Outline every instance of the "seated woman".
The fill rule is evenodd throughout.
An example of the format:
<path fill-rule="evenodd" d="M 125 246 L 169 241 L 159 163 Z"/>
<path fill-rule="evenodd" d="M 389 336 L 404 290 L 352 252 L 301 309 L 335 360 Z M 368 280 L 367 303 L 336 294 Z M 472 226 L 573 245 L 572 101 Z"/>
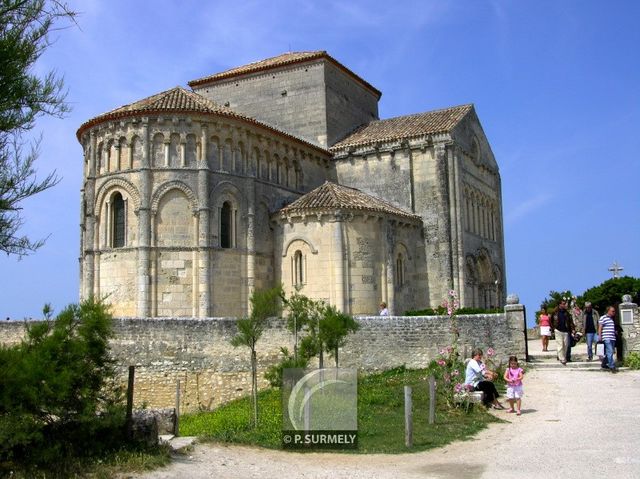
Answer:
<path fill-rule="evenodd" d="M 499 395 L 492 381 L 497 375 L 493 372 L 488 370 L 482 361 L 483 351 L 477 347 L 472 353 L 472 358 L 468 362 L 466 368 L 465 384 L 472 386 L 474 390 L 483 392 L 483 403 L 488 409 L 492 403 L 495 409 L 504 409 L 504 406 L 496 399 Z"/>

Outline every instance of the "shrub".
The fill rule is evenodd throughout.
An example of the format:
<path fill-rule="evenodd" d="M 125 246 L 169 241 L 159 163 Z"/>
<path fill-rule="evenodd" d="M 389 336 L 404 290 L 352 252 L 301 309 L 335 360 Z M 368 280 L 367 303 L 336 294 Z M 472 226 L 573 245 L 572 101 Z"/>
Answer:
<path fill-rule="evenodd" d="M 296 359 L 289 351 L 286 347 L 282 347 L 281 350 L 282 358 L 278 363 L 267 368 L 267 370 L 264 375 L 265 379 L 267 379 L 272 387 L 276 387 L 278 388 L 282 386 L 283 376 L 283 370 L 290 368 L 300 368 L 305 369 L 308 365 L 308 359 L 304 357 L 300 356 Z"/>
<path fill-rule="evenodd" d="M 624 360 L 624 364 L 625 366 L 630 368 L 631 369 L 640 369 L 640 352 L 636 351 L 632 351 L 626 356 Z"/>
<path fill-rule="evenodd" d="M 436 308 L 429 308 L 420 310 L 408 311 L 405 312 L 405 316 L 443 316 L 448 314 L 447 309 L 443 306 L 439 306 Z M 494 314 L 503 312 L 502 308 L 495 308 L 489 309 L 479 308 L 466 307 L 455 310 L 456 315 L 464 315 L 487 314 Z"/>
<path fill-rule="evenodd" d="M 63 469 L 68 458 L 89 456 L 107 448 L 116 447 L 123 438 L 124 413 L 119 403 L 120 395 L 115 387 L 113 362 L 109 355 L 108 339 L 111 335 L 111 317 L 104 303 L 88 300 L 81 304 L 67 307 L 55 319 L 27 325 L 26 337 L 21 344 L 9 347 L 0 347 L 0 472 L 17 469 Z"/>

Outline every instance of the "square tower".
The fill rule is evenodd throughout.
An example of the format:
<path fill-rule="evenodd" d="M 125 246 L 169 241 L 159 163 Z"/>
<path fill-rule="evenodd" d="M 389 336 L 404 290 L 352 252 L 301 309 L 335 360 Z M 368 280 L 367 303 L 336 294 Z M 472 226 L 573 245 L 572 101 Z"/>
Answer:
<path fill-rule="evenodd" d="M 362 125 L 378 119 L 378 102 L 382 93 L 323 51 L 287 53 L 189 82 L 189 86 L 197 93 L 221 105 L 227 106 L 236 111 L 325 148 L 329 147 Z"/>

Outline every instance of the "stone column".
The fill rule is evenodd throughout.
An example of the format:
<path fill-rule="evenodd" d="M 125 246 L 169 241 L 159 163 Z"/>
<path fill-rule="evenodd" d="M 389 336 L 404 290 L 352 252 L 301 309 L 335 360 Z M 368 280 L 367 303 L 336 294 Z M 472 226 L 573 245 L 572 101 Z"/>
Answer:
<path fill-rule="evenodd" d="M 623 329 L 622 336 L 622 350 L 624 355 L 631 351 L 640 352 L 640 316 L 638 306 L 635 302 L 633 304 L 631 295 L 624 295 L 619 306 L 620 324 Z"/>
<path fill-rule="evenodd" d="M 386 282 L 387 308 L 392 316 L 396 314 L 395 295 L 395 281 L 396 267 L 394 253 L 395 236 L 393 226 L 390 221 L 386 222 L 385 242 L 386 248 Z"/>
<path fill-rule="evenodd" d="M 333 249 L 334 253 L 333 257 L 334 271 L 333 277 L 334 287 L 334 299 L 336 308 L 340 311 L 348 313 L 348 312 L 345 308 L 345 282 L 344 259 L 343 223 L 343 217 L 341 212 L 337 212 L 334 217 L 333 222 Z"/>
<path fill-rule="evenodd" d="M 456 173 L 456 167 L 453 146 L 447 146 L 445 152 L 446 152 L 448 179 L 448 194 L 449 232 L 449 244 L 451 284 L 452 288 L 457 291 L 460 296 L 462 296 L 461 285 L 459 275 L 458 245 L 461 241 L 459 233 L 459 226 L 458 221 L 459 217 L 458 196 L 458 189 Z M 460 298 L 461 305 L 465 303 Z"/>
<path fill-rule="evenodd" d="M 452 153 L 453 159 L 453 163 L 455 194 L 455 212 L 456 230 L 455 243 L 456 247 L 455 251 L 456 255 L 457 275 L 456 275 L 458 286 L 459 301 L 461 305 L 466 305 L 465 278 L 465 263 L 463 237 L 464 237 L 463 216 L 463 191 L 462 176 L 460 172 L 461 159 L 458 154 L 459 149 L 455 149 Z"/>
<path fill-rule="evenodd" d="M 431 245 L 431 251 L 425 251 L 428 259 L 433 251 L 437 253 L 435 264 L 430 263 L 429 272 L 429 299 L 431 304 L 440 304 L 446 295 L 447 291 L 453 287 L 452 260 L 452 247 L 449 175 L 447 145 L 439 143 L 434 146 L 434 157 L 436 164 L 436 183 L 435 188 L 437 193 L 435 210 L 443 220 L 442 225 L 438 224 L 439 228 L 436 240 Z"/>
<path fill-rule="evenodd" d="M 192 286 L 191 303 L 192 304 L 191 313 L 192 317 L 199 317 L 199 270 L 198 266 L 199 262 L 199 209 L 192 211 L 193 215 L 192 219 L 193 225 L 193 233 L 192 243 L 194 247 L 191 253 L 191 262 L 192 266 L 191 277 Z"/>
<path fill-rule="evenodd" d="M 94 285 L 94 255 L 96 238 L 95 217 L 95 185 L 97 145 L 95 131 L 91 130 L 90 135 L 88 159 L 89 163 L 84 191 L 85 204 L 83 205 L 84 225 L 85 229 L 82 250 L 84 264 L 83 267 L 82 287 L 83 291 L 82 295 L 82 299 L 86 299 L 94 295 L 93 287 Z"/>
<path fill-rule="evenodd" d="M 115 168 L 116 172 L 121 170 L 121 146 L 119 142 L 116 143 L 114 143 L 114 147 L 116 151 L 116 155 Z"/>
<path fill-rule="evenodd" d="M 130 139 L 127 144 L 127 148 L 128 154 L 127 153 L 128 161 L 128 169 L 132 169 L 133 167 L 133 161 L 134 143 L 132 139 Z"/>
<path fill-rule="evenodd" d="M 255 182 L 253 178 L 248 178 L 248 184 L 246 189 L 247 197 L 247 235 L 246 274 L 246 310 L 249 315 L 251 311 L 250 306 L 250 299 L 255 287 L 255 264 L 256 260 L 255 243 Z"/>
<path fill-rule="evenodd" d="M 211 284 L 210 273 L 211 269 L 210 258 L 210 233 L 209 176 L 209 169 L 207 163 L 207 126 L 203 124 L 201 127 L 201 154 L 198 160 L 198 173 L 199 233 L 198 247 L 199 275 L 198 284 L 199 298 L 198 317 L 207 317 L 211 315 Z"/>
<path fill-rule="evenodd" d="M 104 241 L 102 245 L 101 244 L 102 249 L 113 247 L 113 238 L 112 240 L 113 232 L 113 221 L 110 200 L 111 199 L 107 199 L 105 203 L 105 212 L 103 220 L 104 234 Z"/>
<path fill-rule="evenodd" d="M 169 168 L 170 164 L 170 137 L 169 140 L 165 140 L 164 143 L 164 166 Z"/>
<path fill-rule="evenodd" d="M 504 308 L 506 318 L 507 334 L 506 340 L 511 346 L 511 350 L 508 354 L 513 354 L 520 358 L 526 360 L 528 354 L 526 332 L 526 314 L 524 305 L 520 304 L 519 297 L 515 294 L 510 294 L 507 298 L 507 303 Z"/>
<path fill-rule="evenodd" d="M 150 272 L 150 237 L 151 229 L 150 212 L 151 190 L 151 179 L 149 149 L 149 131 L 148 119 L 144 118 L 142 125 L 142 156 L 140 190 L 140 204 L 138 212 L 138 247 L 137 270 L 137 315 L 140 317 L 149 317 L 151 313 L 150 288 L 151 281 Z"/>

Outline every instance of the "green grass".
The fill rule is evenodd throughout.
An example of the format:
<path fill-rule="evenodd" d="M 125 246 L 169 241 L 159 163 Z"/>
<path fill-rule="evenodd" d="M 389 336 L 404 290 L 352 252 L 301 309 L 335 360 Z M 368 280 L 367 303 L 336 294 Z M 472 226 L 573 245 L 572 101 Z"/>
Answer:
<path fill-rule="evenodd" d="M 456 440 L 468 439 L 488 424 L 497 420 L 481 407 L 472 408 L 467 413 L 464 408 L 447 409 L 442 398 L 437 403 L 435 424 L 428 425 L 428 410 L 429 406 L 428 387 L 425 370 L 408 370 L 399 368 L 389 371 L 360 377 L 358 387 L 358 431 L 359 453 L 396 453 L 424 450 L 442 446 Z M 181 417 L 180 434 L 198 436 L 205 440 L 254 445 L 276 449 L 281 448 L 282 413 L 280 392 L 277 388 L 259 392 L 260 414 L 258 428 L 252 428 L 250 399 L 246 397 L 224 405 L 212 412 L 202 412 Z M 413 448 L 409 450 L 404 446 L 404 384 L 413 387 Z"/>
<path fill-rule="evenodd" d="M 105 452 L 101 457 L 67 459 L 64 464 L 53 465 L 45 470 L 32 469 L 26 470 L 19 469 L 11 471 L 0 469 L 0 477 L 6 477 L 2 474 L 7 474 L 11 477 L 17 479 L 48 479 L 78 477 L 89 477 L 97 479 L 106 479 L 128 473 L 136 473 L 153 470 L 168 465 L 171 461 L 171 454 L 169 446 L 162 446 L 151 448 L 144 448 L 129 446 L 116 451 Z"/>
<path fill-rule="evenodd" d="M 88 472 L 92 473 L 96 479 L 109 478 L 113 477 L 117 474 L 150 471 L 168 465 L 171 461 L 171 455 L 169 446 L 159 446 L 158 448 L 143 450 L 123 450 L 110 453 L 105 455 L 105 457 L 94 462 L 88 467 Z"/>

